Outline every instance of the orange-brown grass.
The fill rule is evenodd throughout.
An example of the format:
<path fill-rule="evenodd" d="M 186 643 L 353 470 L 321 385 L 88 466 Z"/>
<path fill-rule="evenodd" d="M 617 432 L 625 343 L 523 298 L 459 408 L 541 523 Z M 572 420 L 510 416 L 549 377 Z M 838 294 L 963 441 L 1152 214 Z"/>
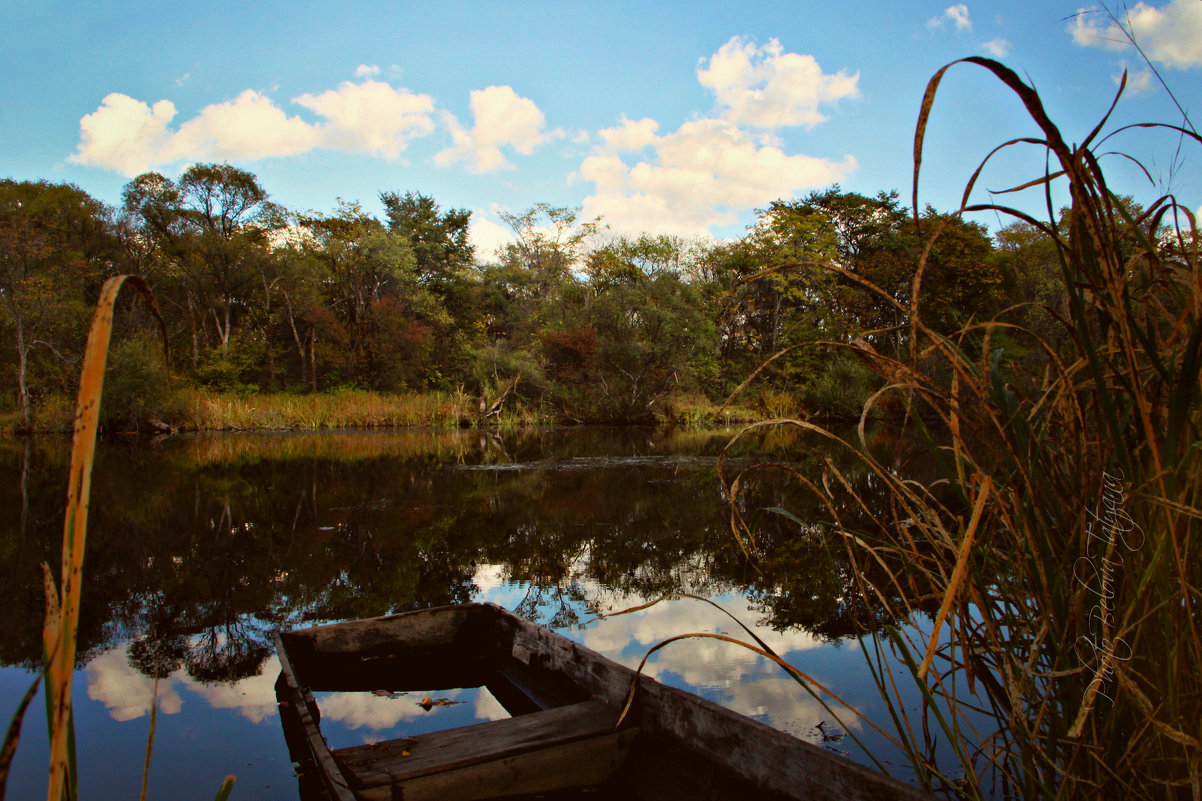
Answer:
<path fill-rule="evenodd" d="M 988 156 L 1017 145 L 1042 147 L 1055 167 L 1025 186 L 1046 187 L 1049 222 L 998 204 L 967 205 L 980 168 L 968 183 L 962 210 L 1005 213 L 1039 227 L 1056 244 L 1065 296 L 1063 307 L 1043 309 L 1060 333 L 1054 342 L 1003 318 L 974 323 L 943 337 L 923 320 L 925 252 L 917 266 L 908 308 L 908 352 L 899 358 L 876 352 L 867 341 L 823 344 L 850 349 L 886 381 L 865 406 L 858 438 L 845 439 L 804 420 L 780 421 L 850 451 L 869 486 L 829 459 L 820 476 L 793 473 L 825 506 L 834 546 L 845 551 L 855 567 L 858 593 L 904 620 L 938 608 L 933 634 L 900 627 L 869 634 L 865 653 L 900 739 L 925 787 L 958 797 L 1087 798 L 1202 798 L 1202 563 L 1197 550 L 1202 527 L 1202 450 L 1199 446 L 1202 352 L 1202 281 L 1194 216 L 1166 195 L 1136 214 L 1109 190 L 1097 154 L 1105 119 L 1079 146 L 1068 146 L 1034 91 L 1001 63 L 975 58 L 963 61 L 986 69 L 1019 97 L 1042 136 L 1003 143 Z M 873 407 L 887 401 L 908 410 L 905 426 L 935 466 L 935 478 L 910 476 L 892 454 L 873 452 L 864 429 Z M 931 79 L 923 103 L 915 139 L 915 201 L 929 114 L 948 65 Z M 1011 361 L 1003 346 L 1017 341 L 1043 354 L 1037 371 Z M 1053 213 L 1051 184 L 1066 184 L 1072 205 L 1066 218 Z M 749 552 L 755 533 L 732 504 L 732 525 Z M 935 740 L 950 745 L 956 765 L 935 758 Z M 902 701 L 901 686 L 918 689 L 920 708 Z M 1192 131 L 1161 125 L 1191 144 L 1202 142 Z M 732 495 L 738 495 L 740 475 L 727 479 Z M 941 234 L 936 228 L 921 231 L 930 243 Z"/>

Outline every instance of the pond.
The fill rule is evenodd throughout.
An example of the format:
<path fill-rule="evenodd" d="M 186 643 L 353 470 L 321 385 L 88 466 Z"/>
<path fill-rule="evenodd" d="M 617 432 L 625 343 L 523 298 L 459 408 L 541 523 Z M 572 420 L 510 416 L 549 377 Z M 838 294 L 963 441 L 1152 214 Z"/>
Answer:
<path fill-rule="evenodd" d="M 801 524 L 817 509 L 786 470 L 751 471 L 742 478 L 738 512 L 753 524 L 754 543 L 736 539 L 718 458 L 734 432 L 670 432 L 646 429 L 558 429 L 498 433 L 470 431 L 173 437 L 157 442 L 103 442 L 95 466 L 74 701 L 82 797 L 138 797 L 152 713 L 157 708 L 147 797 L 209 800 L 227 773 L 237 777 L 234 799 L 296 799 L 299 791 L 280 725 L 273 685 L 280 669 L 270 636 L 276 630 L 468 601 L 491 601 L 552 627 L 631 667 L 661 639 L 690 631 L 744 635 L 732 617 L 753 628 L 774 650 L 875 721 L 889 719 L 853 633 L 872 613 L 852 603 L 851 572 L 817 527 Z M 66 442 L 0 442 L 0 574 L 8 601 L 0 607 L 0 715 L 6 725 L 39 664 L 43 596 L 40 562 L 58 563 L 68 455 Z M 707 639 L 679 641 L 651 655 L 646 672 L 856 760 L 866 761 L 850 732 L 903 778 L 902 758 L 867 726 L 844 714 L 846 728 L 773 663 L 736 646 Z M 496 717 L 499 707 L 485 692 L 446 695 L 445 705 L 393 693 L 348 693 L 322 699 L 323 730 L 336 748 Z M 818 463 L 783 432 L 767 431 L 741 437 L 721 466 L 728 477 L 768 461 L 804 473 Z M 37 700 L 30 708 L 8 787 L 10 799 L 45 797 L 46 719 Z M 604 619 L 675 592 L 713 599 L 722 609 L 685 597 Z"/>

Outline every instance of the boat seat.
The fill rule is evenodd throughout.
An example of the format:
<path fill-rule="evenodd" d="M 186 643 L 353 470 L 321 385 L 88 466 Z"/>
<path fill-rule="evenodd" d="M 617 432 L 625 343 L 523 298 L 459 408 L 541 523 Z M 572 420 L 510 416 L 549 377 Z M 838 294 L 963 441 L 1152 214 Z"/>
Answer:
<path fill-rule="evenodd" d="M 618 711 L 597 699 L 514 717 L 378 743 L 335 750 L 333 754 L 356 798 L 385 801 L 399 797 L 408 800 L 471 801 L 601 784 L 620 767 L 638 730 L 633 728 L 617 729 Z"/>

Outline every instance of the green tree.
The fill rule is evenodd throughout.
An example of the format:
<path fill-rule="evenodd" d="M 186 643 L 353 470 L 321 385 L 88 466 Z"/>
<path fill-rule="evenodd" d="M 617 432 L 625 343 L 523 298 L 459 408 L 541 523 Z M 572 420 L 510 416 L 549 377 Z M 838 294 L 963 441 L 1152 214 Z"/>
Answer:
<path fill-rule="evenodd" d="M 433 383 L 447 383 L 455 373 L 473 339 L 478 315 L 473 289 L 469 281 L 475 258 L 475 249 L 469 238 L 470 210 L 453 209 L 443 212 L 431 197 L 413 191 L 401 195 L 387 191 L 379 196 L 384 206 L 389 232 L 406 240 L 414 257 L 418 282 L 436 298 L 446 312 L 445 323 L 432 330 L 429 377 Z"/>
<path fill-rule="evenodd" d="M 560 382 L 559 395 L 566 411 L 572 418 L 622 422 L 650 422 L 667 394 L 674 389 L 696 389 L 700 378 L 714 369 L 715 336 L 713 322 L 702 305 L 699 291 L 681 278 L 688 255 L 684 243 L 678 239 L 642 237 L 636 240 L 621 238 L 590 253 L 587 258 L 588 291 L 582 295 L 578 309 L 569 307 L 562 326 L 544 336 L 543 346 L 549 362 L 548 375 Z"/>
<path fill-rule="evenodd" d="M 125 186 L 123 197 L 125 210 L 140 220 L 139 233 L 155 244 L 157 259 L 151 266 L 152 276 L 163 289 L 188 323 L 193 367 L 200 368 L 205 351 L 212 348 L 221 362 L 229 362 L 236 331 L 248 314 L 270 301 L 268 270 L 270 232 L 281 224 L 282 215 L 253 174 L 227 164 L 197 164 L 188 168 L 176 183 L 157 173 L 142 174 Z"/>
<path fill-rule="evenodd" d="M 445 298 L 463 278 L 474 262 L 475 250 L 469 238 L 470 210 L 454 208 L 443 213 L 432 197 L 410 191 L 401 196 L 394 192 L 383 192 L 379 197 L 384 206 L 388 230 L 406 238 L 413 253 L 419 280 Z"/>
<path fill-rule="evenodd" d="M 1066 333 L 1055 321 L 1053 313 L 1065 313 L 1067 309 L 1067 294 L 1057 249 L 1051 236 L 1036 226 L 1022 221 L 1015 221 L 998 230 L 994 235 L 994 257 L 1007 279 L 1007 303 L 1013 308 L 1008 317 L 1053 346 L 1062 341 Z"/>
<path fill-rule="evenodd" d="M 302 220 L 309 233 L 308 252 L 314 263 L 320 266 L 326 306 L 340 325 L 334 335 L 342 339 L 347 358 L 342 364 L 347 381 L 378 389 L 417 388 L 425 385 L 433 330 L 448 325 L 448 317 L 438 298 L 419 282 L 415 257 L 404 236 L 388 232 L 380 221 L 364 213 L 358 204 L 340 202 L 336 215 L 313 215 Z"/>
<path fill-rule="evenodd" d="M 601 227 L 600 218 L 583 222 L 578 219 L 579 210 L 556 207 L 540 202 L 522 214 L 500 213 L 502 218 L 514 233 L 517 241 L 504 248 L 502 261 L 506 264 L 529 272 L 533 296 L 544 304 L 552 304 L 561 299 L 566 288 L 576 283 L 575 272 L 580 265 L 589 240 L 597 234 Z"/>
<path fill-rule="evenodd" d="M 957 215 L 945 215 L 928 208 L 923 217 L 924 230 L 927 236 L 936 235 L 930 249 L 920 292 L 919 307 L 922 320 L 937 332 L 949 336 L 970 322 L 994 319 L 1002 307 L 1008 282 L 1005 271 L 994 256 L 992 244 L 984 225 L 964 220 Z"/>
<path fill-rule="evenodd" d="M 32 397 L 40 378 L 42 388 L 65 390 L 71 386 L 86 330 L 90 301 L 104 278 L 116 271 L 121 255 L 110 210 L 77 187 L 39 182 L 19 182 L 0 180 L 0 305 L 15 342 L 17 397 L 25 429 L 32 427 Z"/>

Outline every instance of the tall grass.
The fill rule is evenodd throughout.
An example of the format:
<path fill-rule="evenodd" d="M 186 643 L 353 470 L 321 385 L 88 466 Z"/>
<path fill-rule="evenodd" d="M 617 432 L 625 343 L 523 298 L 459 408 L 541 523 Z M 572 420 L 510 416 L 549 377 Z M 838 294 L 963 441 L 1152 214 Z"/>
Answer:
<path fill-rule="evenodd" d="M 345 390 L 337 392 L 305 395 L 280 394 L 244 395 L 195 391 L 184 394 L 182 418 L 176 422 L 178 427 L 190 430 L 312 430 L 358 428 L 395 428 L 417 426 L 456 427 L 475 418 L 474 401 L 464 393 L 442 393 L 438 392 L 395 395 L 356 390 Z"/>
<path fill-rule="evenodd" d="M 932 627 L 892 628 L 870 636 L 864 651 L 899 735 L 924 786 L 959 797 L 1086 798 L 1202 798 L 1202 566 L 1198 545 L 1202 524 L 1202 444 L 1199 440 L 1202 292 L 1196 220 L 1170 196 L 1162 196 L 1137 215 L 1109 189 L 1101 165 L 1104 121 L 1079 146 L 1068 146 L 1034 90 L 998 62 L 973 57 L 943 68 L 928 82 L 915 138 L 915 210 L 927 121 L 945 73 L 962 62 L 985 68 L 1020 99 L 1042 136 L 1002 143 L 968 182 L 962 212 L 993 210 L 1038 226 L 1055 242 L 1065 294 L 1063 309 L 1045 309 L 1061 334 L 1054 342 L 1003 319 L 974 323 L 947 338 L 926 327 L 922 315 L 927 246 L 913 280 L 908 353 L 900 358 L 878 353 L 864 339 L 845 346 L 887 382 L 865 405 L 857 440 L 840 440 L 831 431 L 801 420 L 784 421 L 851 450 L 871 480 L 859 483 L 829 460 L 821 477 L 797 477 L 822 500 L 856 572 L 857 589 L 868 600 L 911 619 L 937 608 Z M 993 155 L 1012 146 L 1045 148 L 1054 167 L 1022 188 L 1043 187 L 1048 202 L 1046 222 L 1001 204 L 967 205 L 974 183 Z M 892 454 L 871 450 L 864 422 L 885 401 L 902 404 L 908 431 L 924 444 L 935 478 L 909 477 Z M 1007 340 L 1043 352 L 1043 368 L 1032 373 L 1006 357 Z M 1072 203 L 1067 218 L 1055 213 L 1052 187 L 1064 184 Z M 903 701 L 903 686 L 918 690 L 922 701 L 917 709 Z M 1194 145 L 1202 141 L 1192 131 L 1161 125 Z M 745 538 L 754 533 L 735 515 L 735 528 Z M 941 234 L 938 228 L 923 231 L 931 243 Z"/>

